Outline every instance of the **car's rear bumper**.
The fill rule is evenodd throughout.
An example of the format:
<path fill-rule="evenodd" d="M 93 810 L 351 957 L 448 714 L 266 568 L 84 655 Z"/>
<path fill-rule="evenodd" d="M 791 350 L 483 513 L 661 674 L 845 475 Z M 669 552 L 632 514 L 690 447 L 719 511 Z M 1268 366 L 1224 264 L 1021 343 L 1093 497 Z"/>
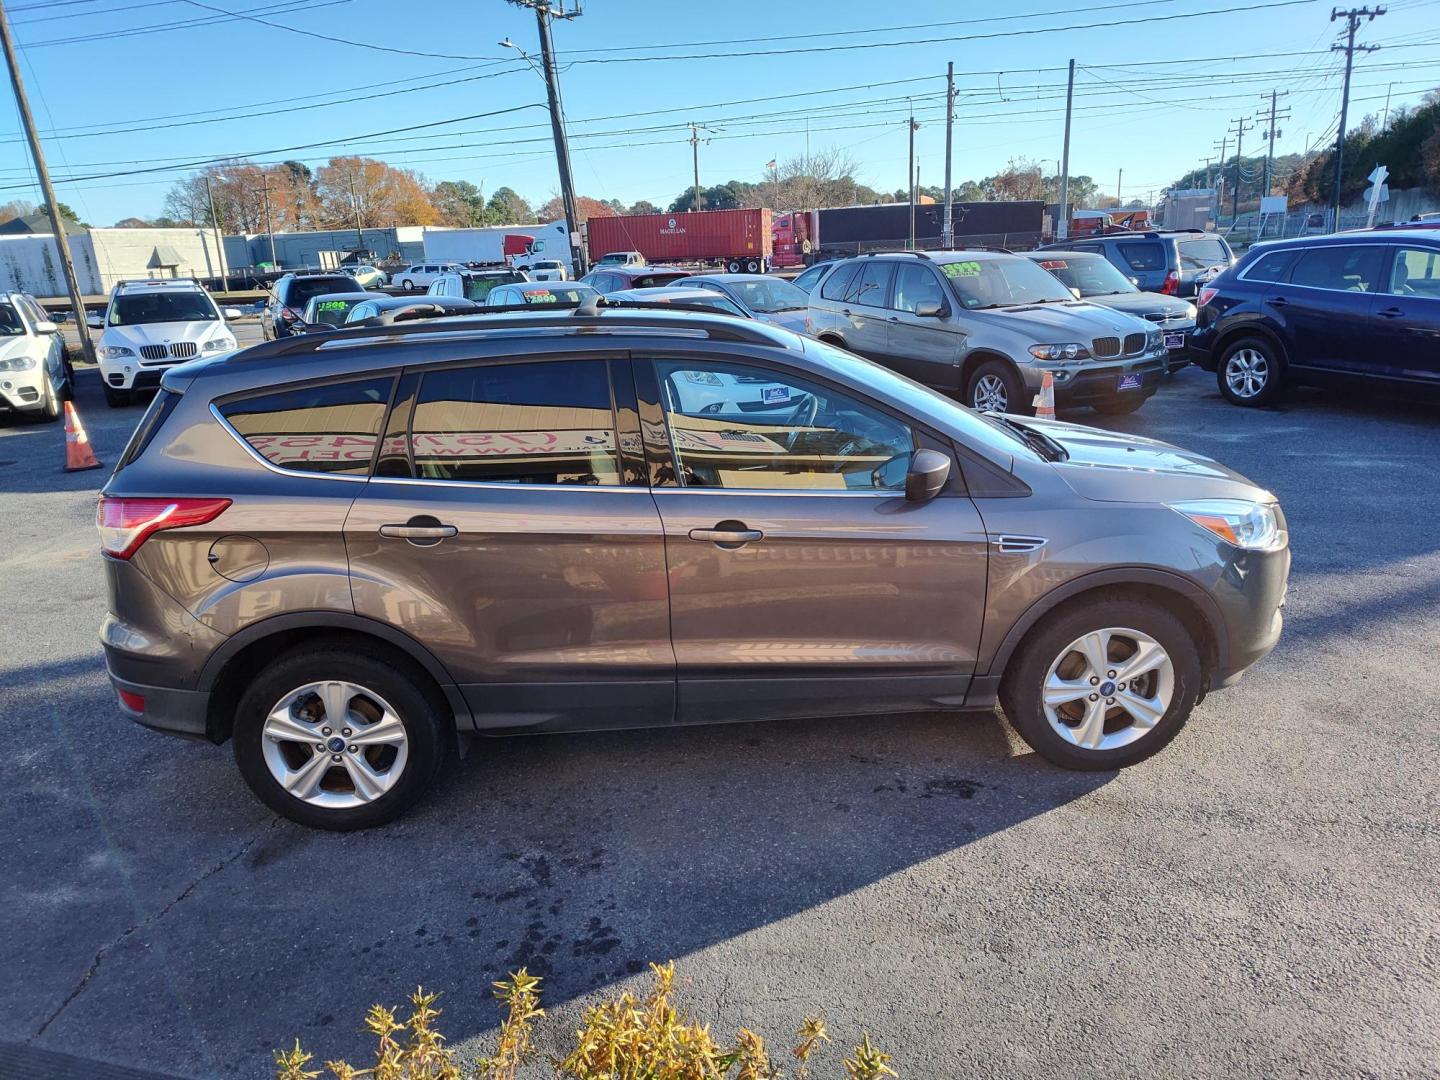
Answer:
<path fill-rule="evenodd" d="M 108 675 L 117 692 L 117 705 L 123 715 L 148 728 L 192 739 L 220 743 L 223 738 L 210 722 L 210 696 L 209 692 L 152 686 L 120 679 L 111 670 Z"/>

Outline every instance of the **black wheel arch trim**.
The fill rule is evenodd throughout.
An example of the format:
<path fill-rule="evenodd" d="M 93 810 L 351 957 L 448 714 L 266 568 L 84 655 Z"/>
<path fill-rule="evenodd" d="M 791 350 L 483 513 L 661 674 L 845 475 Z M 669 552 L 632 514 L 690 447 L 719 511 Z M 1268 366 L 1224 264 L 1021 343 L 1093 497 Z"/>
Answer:
<path fill-rule="evenodd" d="M 467 730 L 473 727 L 473 716 L 454 679 L 439 659 L 415 638 L 388 624 L 353 613 L 318 610 L 279 614 L 250 625 L 230 636 L 213 652 L 200 673 L 197 689 L 207 693 L 212 691 L 229 662 L 248 647 L 277 634 L 295 630 L 314 631 L 335 630 L 356 632 L 377 638 L 398 649 L 425 670 L 436 682 L 454 712 L 457 728 Z"/>
<path fill-rule="evenodd" d="M 1097 588 L 1128 586 L 1149 586 L 1173 592 L 1192 602 L 1206 621 L 1213 649 L 1213 670 L 1228 670 L 1229 652 L 1225 620 L 1219 606 L 1206 590 L 1196 582 L 1176 572 L 1148 567 L 1117 567 L 1087 573 L 1062 584 L 1035 601 L 1015 622 L 1002 640 L 988 666 L 988 675 L 1002 677 L 1011 657 L 1025 635 L 1043 618 L 1066 601 Z"/>

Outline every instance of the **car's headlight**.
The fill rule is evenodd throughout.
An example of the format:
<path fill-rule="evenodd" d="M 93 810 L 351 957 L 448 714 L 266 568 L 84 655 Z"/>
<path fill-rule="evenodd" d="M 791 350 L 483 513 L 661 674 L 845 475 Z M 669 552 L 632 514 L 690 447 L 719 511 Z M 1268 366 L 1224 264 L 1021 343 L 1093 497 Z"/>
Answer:
<path fill-rule="evenodd" d="M 36 362 L 33 358 L 21 356 L 4 360 L 0 360 L 0 371 L 24 371 L 32 369 L 36 366 Z"/>
<path fill-rule="evenodd" d="M 1239 499 L 1211 499 L 1168 504 L 1175 510 L 1219 538 L 1237 547 L 1249 550 L 1266 550 L 1283 546 L 1285 537 L 1274 505 Z"/>
<path fill-rule="evenodd" d="M 1163 343 L 1163 331 L 1159 330 L 1151 330 L 1147 332 L 1147 351 L 1153 351 L 1160 348 Z"/>
<path fill-rule="evenodd" d="M 101 345 L 97 351 L 100 357 L 106 359 L 118 359 L 124 357 L 134 356 L 135 354 L 132 349 L 125 347 L 105 345 Z"/>
<path fill-rule="evenodd" d="M 1030 354 L 1037 359 L 1055 361 L 1066 360 L 1085 359 L 1090 357 L 1090 353 L 1085 345 L 1078 343 L 1062 343 L 1058 344 L 1042 344 L 1029 347 Z"/>
<path fill-rule="evenodd" d="M 683 373 L 686 381 L 698 384 L 714 386 L 720 386 L 724 385 L 722 379 L 713 373 L 701 371 L 687 371 Z"/>
<path fill-rule="evenodd" d="M 203 351 L 220 351 L 233 350 L 236 346 L 236 340 L 231 337 L 217 337 L 203 343 Z"/>

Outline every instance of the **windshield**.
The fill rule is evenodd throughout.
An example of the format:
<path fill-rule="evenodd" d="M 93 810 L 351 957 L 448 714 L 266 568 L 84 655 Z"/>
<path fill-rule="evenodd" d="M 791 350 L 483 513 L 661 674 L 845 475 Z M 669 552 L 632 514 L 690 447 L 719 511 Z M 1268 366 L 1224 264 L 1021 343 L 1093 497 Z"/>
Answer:
<path fill-rule="evenodd" d="M 7 303 L 0 303 L 0 335 L 7 336 L 16 336 L 25 334 L 25 329 L 22 321 L 18 313 L 13 306 Z"/>
<path fill-rule="evenodd" d="M 112 326 L 173 322 L 218 321 L 219 315 L 208 295 L 197 292 L 166 291 L 118 296 L 112 302 L 107 323 Z"/>
<path fill-rule="evenodd" d="M 346 320 L 346 316 L 355 305 L 365 302 L 365 297 L 329 297 L 324 296 L 313 299 L 307 306 L 307 322 L 321 323 L 331 326 L 341 326 Z"/>
<path fill-rule="evenodd" d="M 749 308 L 757 312 L 770 313 L 800 309 L 808 307 L 808 294 L 790 282 L 775 278 L 756 278 L 752 280 L 730 282 L 729 286 Z"/>
<path fill-rule="evenodd" d="M 1056 276 L 1067 287 L 1077 289 L 1082 297 L 1109 295 L 1139 292 L 1137 288 L 1107 260 L 1098 256 L 1084 257 L 1050 257 L 1038 261 L 1038 265 Z"/>
<path fill-rule="evenodd" d="M 939 264 L 939 269 L 949 279 L 952 289 L 962 305 L 971 310 L 1037 303 L 1072 300 L 1073 296 L 1057 278 L 1028 259 L 1016 256 Z"/>
<path fill-rule="evenodd" d="M 492 289 L 501 285 L 522 282 L 526 280 L 522 274 L 512 272 L 463 277 L 465 298 L 473 301 L 482 302 L 487 298 Z"/>

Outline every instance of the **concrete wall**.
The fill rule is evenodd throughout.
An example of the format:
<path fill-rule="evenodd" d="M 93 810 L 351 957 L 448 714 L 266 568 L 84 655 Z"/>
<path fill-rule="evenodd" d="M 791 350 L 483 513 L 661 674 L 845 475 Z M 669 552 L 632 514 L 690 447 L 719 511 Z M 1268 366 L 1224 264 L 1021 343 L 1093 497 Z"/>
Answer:
<path fill-rule="evenodd" d="M 40 298 L 62 297 L 68 294 L 60 267 L 58 251 L 53 234 L 0 237 L 0 291 L 15 291 L 26 292 Z M 95 295 L 104 292 L 89 235 L 83 233 L 69 237 L 69 247 L 83 294 Z"/>
<path fill-rule="evenodd" d="M 170 229 L 92 229 L 89 234 L 101 285 L 101 292 L 108 292 L 118 280 L 172 277 L 217 277 L 222 269 L 213 234 L 208 230 L 197 228 L 174 228 Z M 161 260 L 178 259 L 175 269 L 149 267 L 159 248 Z"/>

